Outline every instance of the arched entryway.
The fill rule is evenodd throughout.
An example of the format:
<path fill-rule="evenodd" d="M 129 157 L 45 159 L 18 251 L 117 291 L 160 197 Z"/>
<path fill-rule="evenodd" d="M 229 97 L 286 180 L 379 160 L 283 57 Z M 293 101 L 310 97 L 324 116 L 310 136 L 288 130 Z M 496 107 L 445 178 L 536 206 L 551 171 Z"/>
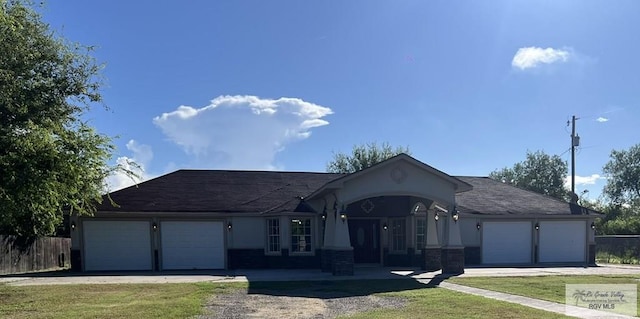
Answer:
<path fill-rule="evenodd" d="M 422 252 L 426 245 L 427 231 L 428 227 L 427 212 L 433 201 L 411 196 L 378 196 L 357 201 L 346 206 L 345 212 L 348 217 L 350 243 L 353 248 L 355 264 L 378 264 L 388 266 L 423 266 Z M 437 233 L 432 234 L 438 245 L 439 239 Z M 437 232 L 437 227 L 432 227 L 432 231 Z M 432 223 L 438 223 L 434 219 Z"/>
<path fill-rule="evenodd" d="M 323 271 L 330 271 L 338 275 L 353 274 L 353 263 L 369 263 L 387 265 L 404 265 L 409 266 L 420 265 L 423 269 L 439 268 L 439 263 L 429 266 L 427 260 L 437 260 L 442 252 L 443 270 L 450 273 L 463 272 L 463 264 L 464 258 L 458 225 L 451 222 L 449 217 L 443 219 L 444 238 L 440 240 L 437 234 L 436 217 L 439 209 L 448 216 L 455 216 L 455 193 L 471 189 L 470 185 L 437 170 L 406 155 L 402 154 L 391 159 L 369 168 L 343 177 L 326 184 L 308 197 L 308 201 L 318 212 L 322 212 L 325 222 L 321 256 Z M 439 242 L 443 242 L 442 250 Z"/>

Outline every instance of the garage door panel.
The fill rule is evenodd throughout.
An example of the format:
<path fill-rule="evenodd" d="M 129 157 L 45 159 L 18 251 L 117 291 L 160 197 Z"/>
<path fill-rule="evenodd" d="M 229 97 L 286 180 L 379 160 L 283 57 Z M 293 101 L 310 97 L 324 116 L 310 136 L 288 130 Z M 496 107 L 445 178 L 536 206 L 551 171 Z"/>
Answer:
<path fill-rule="evenodd" d="M 163 269 L 220 269 L 224 268 L 224 239 L 223 226 L 222 222 L 217 221 L 213 222 L 201 221 L 166 221 L 161 223 L 161 236 Z"/>
<path fill-rule="evenodd" d="M 150 222 L 146 221 L 106 221 L 88 220 L 83 222 L 84 256 L 84 264 L 85 270 L 90 271 L 131 270 L 152 270 L 151 251 Z"/>
<path fill-rule="evenodd" d="M 532 230 L 531 222 L 525 221 L 518 221 L 516 222 L 484 222 L 482 226 L 482 262 L 485 264 L 531 264 Z"/>
<path fill-rule="evenodd" d="M 539 261 L 543 263 L 585 262 L 586 248 L 586 221 L 541 221 L 539 232 Z"/>

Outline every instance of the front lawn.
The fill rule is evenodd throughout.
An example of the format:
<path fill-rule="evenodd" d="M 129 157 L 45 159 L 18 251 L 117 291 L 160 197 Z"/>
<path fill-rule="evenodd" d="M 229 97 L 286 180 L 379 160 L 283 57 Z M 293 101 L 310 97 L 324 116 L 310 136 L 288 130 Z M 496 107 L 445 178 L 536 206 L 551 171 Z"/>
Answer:
<path fill-rule="evenodd" d="M 398 296 L 407 298 L 409 302 L 406 307 L 399 309 L 378 309 L 348 317 L 360 319 L 375 319 L 404 318 L 408 319 L 421 318 L 530 318 L 569 318 L 569 317 L 520 305 L 452 291 L 442 288 L 423 288 L 425 289 L 388 293 L 384 295 Z"/>
<path fill-rule="evenodd" d="M 314 294 L 327 295 L 334 297 L 357 295 L 364 296 L 375 294 L 406 298 L 407 304 L 400 309 L 379 308 L 357 314 L 348 318 L 547 318 L 565 318 L 563 316 L 518 305 L 452 291 L 441 288 L 429 288 L 410 280 L 369 280 L 367 281 L 342 281 L 323 283 L 296 282 L 284 283 L 198 283 L 176 284 L 119 284 L 20 286 L 0 285 L 0 317 L 5 318 L 189 318 L 206 312 L 205 302 L 215 295 L 236 292 L 240 289 L 255 294 L 269 294 L 277 296 L 297 295 L 315 298 Z M 278 303 L 266 307 L 277 313 Z M 317 291 L 308 290 L 312 285 L 319 286 Z"/>
<path fill-rule="evenodd" d="M 640 275 L 597 275 L 579 276 L 549 276 L 527 277 L 479 277 L 457 278 L 451 278 L 447 280 L 449 282 L 479 288 L 518 295 L 550 301 L 560 303 L 565 303 L 565 284 L 638 284 L 640 279 Z"/>
<path fill-rule="evenodd" d="M 280 295 L 317 296 L 333 297 L 370 295 L 391 296 L 404 298 L 408 301 L 405 306 L 397 309 L 379 308 L 340 318 L 376 319 L 403 318 L 411 319 L 418 318 L 523 318 L 570 318 L 565 316 L 520 305 L 467 294 L 440 288 L 428 288 L 424 285 L 413 280 L 400 279 L 396 280 L 362 280 L 329 282 L 321 285 L 307 282 L 280 282 L 276 283 L 262 282 L 250 284 L 249 293 L 262 293 Z"/>
<path fill-rule="evenodd" d="M 209 297 L 216 293 L 221 293 L 239 286 L 234 284 L 191 283 L 189 284 L 117 284 L 71 285 L 22 286 L 0 285 L 0 317 L 5 318 L 185 318 L 202 313 L 204 304 Z"/>

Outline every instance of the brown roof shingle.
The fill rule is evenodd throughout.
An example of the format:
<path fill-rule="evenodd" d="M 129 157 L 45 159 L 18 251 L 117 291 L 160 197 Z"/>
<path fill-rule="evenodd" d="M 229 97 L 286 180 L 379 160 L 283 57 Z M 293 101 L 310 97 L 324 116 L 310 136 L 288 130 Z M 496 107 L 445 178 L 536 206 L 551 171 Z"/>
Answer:
<path fill-rule="evenodd" d="M 146 181 L 138 185 L 113 192 L 109 195 L 120 207 L 113 207 L 106 198 L 98 207 L 98 211 L 141 212 L 213 212 L 236 213 L 311 212 L 311 209 L 300 199 L 309 195 L 322 186 L 331 181 L 344 176 L 344 174 L 300 172 L 206 170 L 205 170 L 180 170 Z M 473 186 L 472 190 L 456 194 L 457 207 L 461 213 L 499 215 L 560 215 L 596 213 L 575 205 L 499 182 L 486 177 L 456 177 Z"/>
<path fill-rule="evenodd" d="M 292 172 L 257 171 L 199 170 L 180 170 L 140 183 L 137 187 L 133 186 L 113 192 L 109 195 L 121 207 L 113 207 L 106 198 L 98 207 L 98 211 L 108 211 L 147 212 L 151 211 L 174 212 L 242 212 L 306 211 L 304 205 L 300 205 L 300 198 L 308 195 L 326 183 L 343 175 L 343 174 Z"/>
<path fill-rule="evenodd" d="M 472 185 L 474 190 L 456 194 L 456 202 L 461 213 L 493 215 L 560 215 L 583 214 L 600 214 L 577 205 L 574 205 L 549 196 L 544 195 L 520 188 L 486 177 L 459 177 L 458 178 Z"/>

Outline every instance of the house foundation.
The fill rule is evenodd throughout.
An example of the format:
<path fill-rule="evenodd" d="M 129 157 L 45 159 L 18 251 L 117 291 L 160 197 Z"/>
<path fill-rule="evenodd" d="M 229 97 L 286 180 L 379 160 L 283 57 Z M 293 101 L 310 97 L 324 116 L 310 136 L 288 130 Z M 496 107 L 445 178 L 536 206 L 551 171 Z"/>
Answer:
<path fill-rule="evenodd" d="M 424 261 L 423 266 L 422 264 L 422 269 L 430 272 L 435 271 L 442 269 L 442 249 L 439 247 L 434 247 L 428 248 L 423 249 Z"/>
<path fill-rule="evenodd" d="M 332 274 L 335 276 L 350 276 L 354 275 L 354 260 L 353 249 L 346 249 L 344 250 L 335 250 L 331 252 L 332 257 L 331 264 Z"/>
<path fill-rule="evenodd" d="M 464 247 L 447 247 L 442 249 L 442 274 L 448 274 L 455 275 L 464 273 Z"/>

